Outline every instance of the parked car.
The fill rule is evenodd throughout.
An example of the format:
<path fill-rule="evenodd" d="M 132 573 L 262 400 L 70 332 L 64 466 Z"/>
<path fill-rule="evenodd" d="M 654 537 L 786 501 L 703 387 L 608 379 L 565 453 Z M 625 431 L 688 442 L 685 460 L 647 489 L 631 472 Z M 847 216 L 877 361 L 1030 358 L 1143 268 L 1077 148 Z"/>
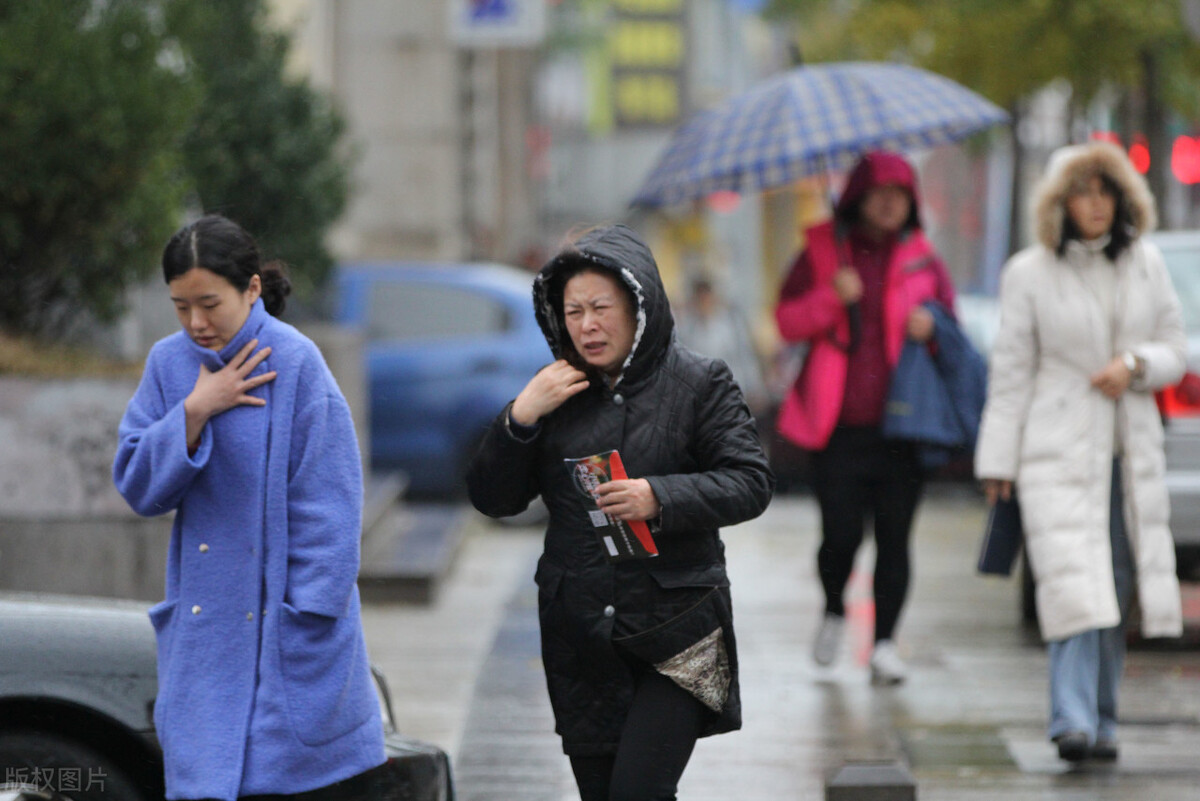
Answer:
<path fill-rule="evenodd" d="M 164 796 L 162 753 L 153 728 L 152 713 L 157 690 L 155 637 L 144 606 L 138 602 L 4 592 L 0 597 L 0 798 L 57 801 L 161 801 Z M 453 801 L 454 795 L 448 757 L 439 747 L 403 736 L 395 731 L 386 681 L 375 671 L 384 723 L 388 763 L 373 801 Z"/>
<path fill-rule="evenodd" d="M 1160 395 L 1165 424 L 1166 477 L 1171 506 L 1171 527 L 1176 546 L 1177 570 L 1181 578 L 1193 577 L 1200 566 L 1200 377 L 1200 241 L 1200 230 L 1155 232 L 1147 237 L 1160 248 L 1182 306 L 1187 342 L 1187 373 L 1181 382 Z"/>
<path fill-rule="evenodd" d="M 466 263 L 350 263 L 338 267 L 335 321 L 361 328 L 367 340 L 366 367 L 369 392 L 371 465 L 378 470 L 401 470 L 409 475 L 409 496 L 456 496 L 465 489 L 462 478 L 466 463 L 491 420 L 552 357 L 532 311 L 532 274 L 506 265 Z"/>

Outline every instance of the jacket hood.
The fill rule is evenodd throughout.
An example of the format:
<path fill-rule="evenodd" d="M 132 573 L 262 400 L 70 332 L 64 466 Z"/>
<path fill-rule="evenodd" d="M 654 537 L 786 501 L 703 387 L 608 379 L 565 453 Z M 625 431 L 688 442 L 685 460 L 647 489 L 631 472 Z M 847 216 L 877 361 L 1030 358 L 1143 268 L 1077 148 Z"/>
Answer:
<path fill-rule="evenodd" d="M 912 211 L 906 228 L 921 228 L 918 209 L 920 201 L 915 171 L 905 158 L 897 154 L 885 151 L 873 151 L 863 156 L 852 170 L 835 208 L 835 217 L 842 223 L 853 223 L 857 221 L 859 204 L 869 189 L 890 184 L 898 185 L 908 190 L 912 200 Z"/>
<path fill-rule="evenodd" d="M 563 318 L 562 299 L 563 274 L 581 266 L 596 267 L 612 273 L 630 291 L 635 303 L 635 334 L 632 350 L 617 381 L 625 386 L 634 384 L 651 372 L 664 355 L 672 340 L 674 325 L 666 293 L 655 261 L 648 247 L 633 230 L 623 225 L 612 225 L 591 230 L 552 258 L 534 278 L 533 297 L 536 318 L 555 358 L 563 358 L 593 374 L 595 369 L 584 366 L 571 341 Z"/>
<path fill-rule="evenodd" d="M 1127 204 L 1130 218 L 1137 235 L 1148 233 L 1156 228 L 1157 218 L 1155 201 L 1144 178 L 1138 173 L 1122 149 L 1106 141 L 1095 141 L 1084 144 L 1064 147 L 1052 153 L 1045 174 L 1034 192 L 1033 208 L 1034 226 L 1038 241 L 1050 250 L 1055 250 L 1061 242 L 1066 211 L 1065 204 L 1072 186 L 1098 175 L 1106 176 L 1119 187 Z"/>

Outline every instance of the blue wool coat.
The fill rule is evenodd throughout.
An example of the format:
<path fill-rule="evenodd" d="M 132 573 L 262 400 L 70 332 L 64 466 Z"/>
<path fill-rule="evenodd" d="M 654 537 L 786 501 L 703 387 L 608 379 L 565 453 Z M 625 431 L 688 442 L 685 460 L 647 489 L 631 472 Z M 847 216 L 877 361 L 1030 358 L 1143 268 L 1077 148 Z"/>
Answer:
<path fill-rule="evenodd" d="M 259 299 L 236 337 L 219 352 L 200 347 L 181 331 L 158 342 L 150 352 L 142 380 L 122 419 L 113 473 L 116 486 L 136 513 L 149 516 L 176 511 L 167 564 L 165 600 L 149 611 L 157 634 L 159 690 L 153 716 L 164 753 L 168 799 L 236 799 L 239 795 L 295 793 L 324 786 L 384 762 L 383 729 L 363 637 L 357 588 L 362 492 L 361 464 L 349 408 L 315 345 L 291 326 L 268 315 Z M 277 377 L 250 393 L 266 399 L 266 407 L 237 406 L 208 420 L 195 454 L 188 456 L 183 400 L 193 389 L 201 364 L 216 372 L 253 338 L 273 350 L 254 372 L 277 371 Z"/>

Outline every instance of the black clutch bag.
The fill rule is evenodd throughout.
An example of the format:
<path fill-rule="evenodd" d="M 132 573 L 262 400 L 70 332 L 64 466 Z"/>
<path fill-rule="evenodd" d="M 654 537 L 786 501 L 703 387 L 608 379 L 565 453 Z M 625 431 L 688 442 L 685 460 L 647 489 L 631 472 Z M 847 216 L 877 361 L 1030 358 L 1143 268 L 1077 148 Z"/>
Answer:
<path fill-rule="evenodd" d="M 1022 545 L 1023 533 L 1019 506 L 1014 492 L 1008 500 L 1000 498 L 990 509 L 980 550 L 977 567 L 980 574 L 1009 576 L 1014 564 Z"/>

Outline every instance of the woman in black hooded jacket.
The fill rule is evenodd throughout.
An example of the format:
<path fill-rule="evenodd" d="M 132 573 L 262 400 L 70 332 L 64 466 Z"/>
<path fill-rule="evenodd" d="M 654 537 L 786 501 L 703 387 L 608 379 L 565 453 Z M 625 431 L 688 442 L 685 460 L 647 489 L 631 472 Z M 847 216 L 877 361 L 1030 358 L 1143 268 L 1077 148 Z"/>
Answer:
<path fill-rule="evenodd" d="M 467 474 L 470 497 L 477 510 L 492 516 L 515 515 L 541 494 L 550 516 L 537 572 L 543 660 L 558 731 L 584 800 L 672 799 L 697 738 L 740 728 L 738 675 L 729 586 L 718 528 L 757 517 L 769 502 L 775 484 L 746 404 L 727 366 L 677 345 L 668 301 L 651 252 L 631 229 L 618 225 L 591 230 L 549 261 L 534 280 L 534 311 L 557 361 L 540 371 L 492 424 Z M 647 522 L 659 555 L 613 562 L 595 531 L 607 519 Z M 602 482 L 589 498 L 565 461 L 613 451 L 618 451 L 630 479 Z"/>

